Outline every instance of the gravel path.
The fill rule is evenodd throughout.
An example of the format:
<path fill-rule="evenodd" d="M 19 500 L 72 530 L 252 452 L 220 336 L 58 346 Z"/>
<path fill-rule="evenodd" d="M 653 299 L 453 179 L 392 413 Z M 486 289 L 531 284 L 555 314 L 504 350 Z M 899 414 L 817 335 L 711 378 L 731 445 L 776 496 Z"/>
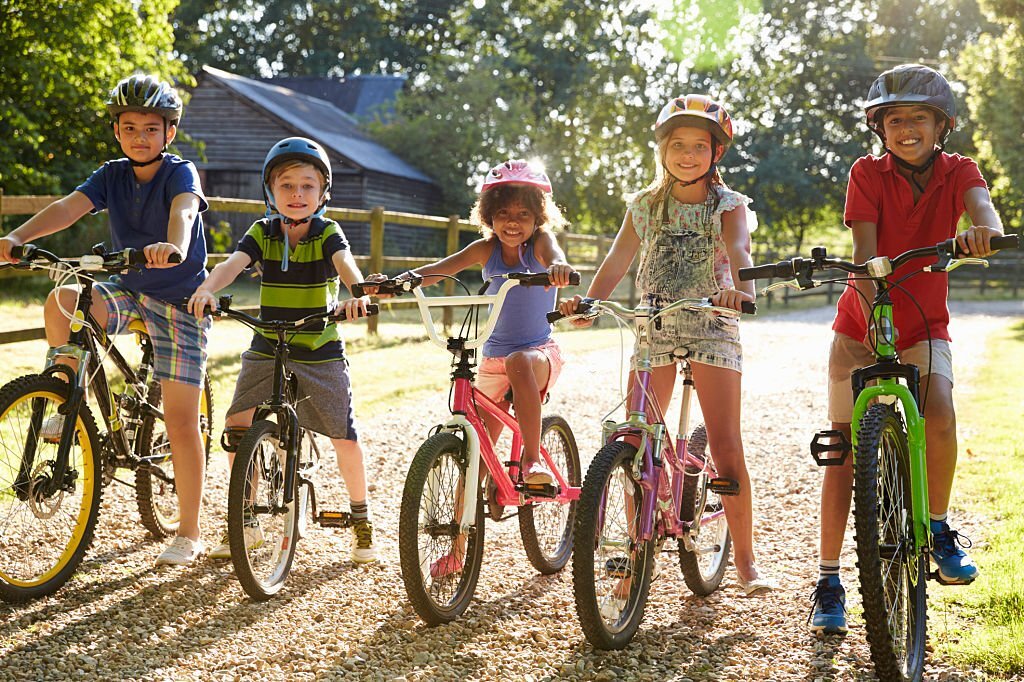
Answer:
<path fill-rule="evenodd" d="M 540 577 L 524 557 L 515 520 L 488 524 L 484 565 L 474 604 L 460 620 L 442 628 L 424 628 L 407 603 L 399 572 L 396 537 L 400 491 L 411 456 L 429 427 L 443 419 L 443 395 L 428 415 L 412 405 L 399 406 L 362 427 L 375 486 L 371 501 L 382 562 L 359 568 L 348 561 L 349 535 L 315 527 L 302 543 L 284 594 L 263 605 L 248 600 L 234 579 L 230 564 L 203 561 L 187 569 L 151 566 L 161 547 L 143 531 L 128 488 L 108 487 L 95 543 L 77 576 L 53 597 L 17 607 L 0 604 L 0 680 L 71 679 L 190 679 L 551 680 L 872 680 L 857 590 L 850 589 L 851 631 L 845 639 L 815 640 L 805 626 L 816 568 L 818 473 L 806 452 L 811 433 L 824 426 L 824 374 L 831 310 L 817 309 L 757 320 L 744 325 L 746 360 L 744 424 L 748 463 L 755 486 L 756 542 L 761 565 L 783 588 L 764 598 L 739 597 L 731 569 L 721 590 L 705 600 L 691 596 L 674 566 L 674 555 L 664 555 L 662 576 L 654 583 L 642 628 L 631 646 L 618 653 L 596 653 L 584 641 L 575 617 L 570 573 Z M 576 432 L 585 468 L 597 446 L 600 419 L 616 405 L 618 364 L 606 353 L 570 358 L 548 410 L 566 415 Z M 953 337 L 982 344 L 989 333 L 1024 315 L 1024 304 L 995 302 L 958 305 L 954 308 Z M 207 544 L 215 541 L 223 527 L 227 470 L 217 448 L 209 478 L 205 526 Z M 981 673 L 954 670 L 933 656 L 927 673 L 931 680 L 977 680 Z M 956 357 L 959 391 L 971 386 L 973 361 L 962 352 Z M 335 471 L 317 497 L 347 506 Z M 846 585 L 856 586 L 851 541 L 843 560 Z M 975 541 L 983 540 L 983 529 L 964 519 Z"/>

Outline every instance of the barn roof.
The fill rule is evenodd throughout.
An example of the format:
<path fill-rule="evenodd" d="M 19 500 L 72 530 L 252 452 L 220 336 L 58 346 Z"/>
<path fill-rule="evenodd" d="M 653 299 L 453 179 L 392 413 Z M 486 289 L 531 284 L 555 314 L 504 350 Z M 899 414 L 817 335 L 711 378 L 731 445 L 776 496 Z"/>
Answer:
<path fill-rule="evenodd" d="M 296 135 L 312 138 L 334 153 L 357 166 L 373 171 L 436 185 L 435 181 L 419 170 L 364 134 L 359 128 L 356 119 L 330 103 L 275 84 L 246 78 L 204 65 L 204 73 L 256 107 L 275 117 L 294 130 Z"/>

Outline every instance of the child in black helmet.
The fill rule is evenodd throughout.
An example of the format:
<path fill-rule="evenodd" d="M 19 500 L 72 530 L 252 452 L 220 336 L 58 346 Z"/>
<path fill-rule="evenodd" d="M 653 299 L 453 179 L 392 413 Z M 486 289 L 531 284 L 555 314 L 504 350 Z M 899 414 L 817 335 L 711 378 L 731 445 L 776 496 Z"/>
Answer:
<path fill-rule="evenodd" d="M 337 301 L 339 279 L 349 288 L 363 279 L 339 224 L 322 217 L 329 198 L 332 176 L 330 159 L 323 147 L 308 138 L 292 137 L 276 143 L 267 154 L 262 170 L 267 216 L 252 225 L 229 258 L 217 266 L 189 302 L 189 310 L 201 318 L 206 307 L 216 307 L 215 292 L 230 284 L 250 264 L 259 263 L 263 270 L 260 297 L 262 319 L 291 320 L 341 307 L 349 318 L 365 316 L 367 297 Z M 306 428 L 330 437 L 336 452 L 338 466 L 349 492 L 354 532 L 351 560 L 361 564 L 377 560 L 368 513 L 366 477 L 362 451 L 355 430 L 349 374 L 343 344 L 335 324 L 328 324 L 321 330 L 298 332 L 291 337 L 288 369 L 297 376 L 300 399 L 297 405 L 298 420 Z M 255 333 L 250 348 L 242 354 L 242 367 L 226 418 L 224 446 L 230 457 L 253 417 L 255 407 L 270 397 L 274 366 L 274 348 L 262 334 Z M 246 527 L 246 545 L 255 547 L 264 541 L 261 528 L 255 523 Z M 226 534 L 220 545 L 210 552 L 210 558 L 231 558 L 230 545 Z"/>
<path fill-rule="evenodd" d="M 113 247 L 143 249 L 148 267 L 125 275 L 118 282 L 95 283 L 92 314 L 110 335 L 125 331 L 133 320 L 145 322 L 154 346 L 155 376 L 161 381 L 164 415 L 170 441 L 180 513 L 178 535 L 157 560 L 157 564 L 188 564 L 202 551 L 199 518 L 205 464 L 204 447 L 200 427 L 200 396 L 205 368 L 208 322 L 195 319 L 176 306 L 191 295 L 205 278 L 206 247 L 201 214 L 207 207 L 195 165 L 165 151 L 176 135 L 183 108 L 181 99 L 173 87 L 153 75 L 133 75 L 118 82 L 105 104 L 113 120 L 114 135 L 126 157 L 105 163 L 72 193 L 51 204 L 0 241 L 0 262 L 10 262 L 11 248 L 67 228 L 87 213 L 108 210 Z M 69 311 L 74 309 L 78 290 L 60 286 L 50 294 L 45 307 L 46 337 L 51 348 L 64 345 L 69 337 Z M 61 432 L 62 414 L 42 425 L 42 434 Z M 171 263 L 171 256 L 180 257 L 181 263 Z"/>
<path fill-rule="evenodd" d="M 917 64 L 905 64 L 882 73 L 870 87 L 865 108 L 867 125 L 883 142 L 884 154 L 859 158 L 851 168 L 844 218 L 853 235 L 853 260 L 860 264 L 877 255 L 894 256 L 913 248 L 929 246 L 955 236 L 964 252 L 981 257 L 991 254 L 990 239 L 1001 234 L 1001 222 L 992 205 L 987 187 L 974 160 L 944 151 L 945 142 L 956 121 L 955 103 L 949 84 L 936 70 Z M 921 367 L 921 385 L 926 423 L 928 489 L 934 547 L 931 556 L 943 584 L 967 584 L 979 574 L 946 521 L 957 455 L 957 443 L 952 395 L 953 375 L 949 341 L 946 276 L 933 275 L 908 279 L 892 295 L 900 360 Z M 818 633 L 846 632 L 845 592 L 839 578 L 839 561 L 852 493 L 852 461 L 842 467 L 826 467 L 821 500 L 820 571 L 810 629 Z M 829 362 L 829 416 L 833 427 L 850 437 L 853 400 L 851 372 L 874 362 L 868 322 L 874 285 L 853 279 L 856 290 L 848 288 L 838 303 Z M 973 226 L 956 236 L 957 223 L 966 210 Z M 924 315 L 909 299 L 912 294 Z"/>

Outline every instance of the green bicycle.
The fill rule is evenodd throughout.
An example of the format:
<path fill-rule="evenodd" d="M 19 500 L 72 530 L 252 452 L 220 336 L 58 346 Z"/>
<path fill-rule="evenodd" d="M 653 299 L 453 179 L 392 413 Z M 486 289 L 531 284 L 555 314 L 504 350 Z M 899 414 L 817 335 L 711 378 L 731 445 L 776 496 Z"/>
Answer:
<path fill-rule="evenodd" d="M 877 257 L 859 265 L 828 256 L 824 247 L 814 248 L 810 259 L 799 258 L 739 270 L 740 280 L 777 277 L 787 279 L 768 286 L 765 291 L 788 286 L 803 291 L 832 281 L 846 283 L 847 279 L 812 279 L 813 273 L 833 269 L 877 282 L 877 291 L 870 309 L 875 331 L 875 363 L 852 373 L 855 401 L 849 442 L 840 431 L 827 430 L 817 433 L 811 443 L 812 456 L 820 466 L 841 465 L 852 450 L 854 457 L 854 513 L 859 576 L 866 628 L 875 672 L 882 681 L 916 681 L 922 678 L 926 654 L 926 579 L 938 577 L 927 572 L 933 540 L 930 528 L 926 460 L 925 421 L 919 408 L 919 368 L 900 362 L 897 355 L 891 294 L 907 279 L 923 272 L 948 272 L 962 265 L 989 265 L 981 258 L 960 258 L 955 239 L 950 239 L 934 246 L 910 250 L 893 258 Z M 935 263 L 897 278 L 889 278 L 904 263 L 923 257 L 935 258 Z M 1017 234 L 992 238 L 992 249 L 1018 248 Z"/>

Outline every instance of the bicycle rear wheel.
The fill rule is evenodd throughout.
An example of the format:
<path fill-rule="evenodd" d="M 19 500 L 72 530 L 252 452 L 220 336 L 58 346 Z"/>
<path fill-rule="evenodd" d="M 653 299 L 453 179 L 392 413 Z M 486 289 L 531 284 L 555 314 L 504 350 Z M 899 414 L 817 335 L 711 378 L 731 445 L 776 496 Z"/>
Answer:
<path fill-rule="evenodd" d="M 680 507 L 681 520 L 691 527 L 686 536 L 678 540 L 680 566 L 685 582 L 692 592 L 699 596 L 706 596 L 714 592 L 720 585 L 726 571 L 731 544 L 731 538 L 721 497 L 707 487 L 711 477 L 708 470 L 687 466 L 683 483 Z M 704 462 L 708 456 L 706 427 L 701 423 L 692 432 L 687 442 L 688 453 Z M 704 520 L 713 516 L 713 520 Z"/>
<path fill-rule="evenodd" d="M 552 501 L 522 506 L 518 512 L 520 531 L 526 553 L 532 565 L 543 574 L 550 574 L 560 571 L 570 559 L 573 545 L 573 528 L 575 520 L 576 500 L 563 504 Z M 541 443 L 552 459 L 555 466 L 563 475 L 570 486 L 576 487 L 580 486 L 581 470 L 578 451 L 574 437 L 568 424 L 561 416 L 548 416 L 542 420 Z"/>
<path fill-rule="evenodd" d="M 854 489 L 856 541 L 865 624 L 876 674 L 882 680 L 921 680 L 926 654 L 926 585 L 927 555 L 914 550 L 912 501 L 907 434 L 901 417 L 891 405 L 876 404 L 869 407 L 860 422 L 854 463 L 855 475 Z"/>
<path fill-rule="evenodd" d="M 92 541 L 101 499 L 101 452 L 94 418 L 84 403 L 75 420 L 75 430 L 62 483 L 54 493 L 45 491 L 55 472 L 59 443 L 41 436 L 41 426 L 58 415 L 57 409 L 68 400 L 68 384 L 55 378 L 41 375 L 29 375 L 10 381 L 0 392 L 0 599 L 10 602 L 21 602 L 51 594 L 56 591 L 72 576 Z"/>
<path fill-rule="evenodd" d="M 653 573 L 655 551 L 653 541 L 637 542 L 644 492 L 633 476 L 633 462 L 637 448 L 621 441 L 606 444 L 595 456 L 583 484 L 575 529 L 576 544 L 573 554 L 573 587 L 577 613 L 587 640 L 597 649 L 622 649 L 632 640 L 642 619 Z"/>
<path fill-rule="evenodd" d="M 279 439 L 277 423 L 267 420 L 260 420 L 253 423 L 240 442 L 232 465 L 228 496 L 228 529 L 231 558 L 236 574 L 245 592 L 258 601 L 265 601 L 280 591 L 289 573 L 296 550 L 299 500 L 294 479 L 292 483 L 292 501 L 285 505 L 285 465 L 287 453 Z"/>
<path fill-rule="evenodd" d="M 146 462 L 135 470 L 137 503 L 143 526 L 158 539 L 176 534 L 180 518 L 170 446 L 163 420 L 151 414 L 144 414 L 136 442 L 136 455 Z M 205 377 L 200 397 L 200 429 L 205 458 L 208 464 L 210 451 L 213 401 L 209 377 Z M 162 394 L 159 382 L 153 381 L 149 385 L 148 403 L 159 409 L 162 403 Z"/>
<path fill-rule="evenodd" d="M 481 568 L 484 536 L 483 500 L 478 498 L 476 518 L 468 529 L 461 528 L 459 523 L 464 495 L 467 490 L 480 497 L 478 482 L 467 482 L 467 465 L 463 441 L 451 433 L 437 433 L 426 440 L 417 451 L 406 478 L 399 519 L 399 547 L 402 575 L 407 594 L 418 615 L 429 625 L 438 625 L 452 621 L 464 612 L 472 599 Z"/>

